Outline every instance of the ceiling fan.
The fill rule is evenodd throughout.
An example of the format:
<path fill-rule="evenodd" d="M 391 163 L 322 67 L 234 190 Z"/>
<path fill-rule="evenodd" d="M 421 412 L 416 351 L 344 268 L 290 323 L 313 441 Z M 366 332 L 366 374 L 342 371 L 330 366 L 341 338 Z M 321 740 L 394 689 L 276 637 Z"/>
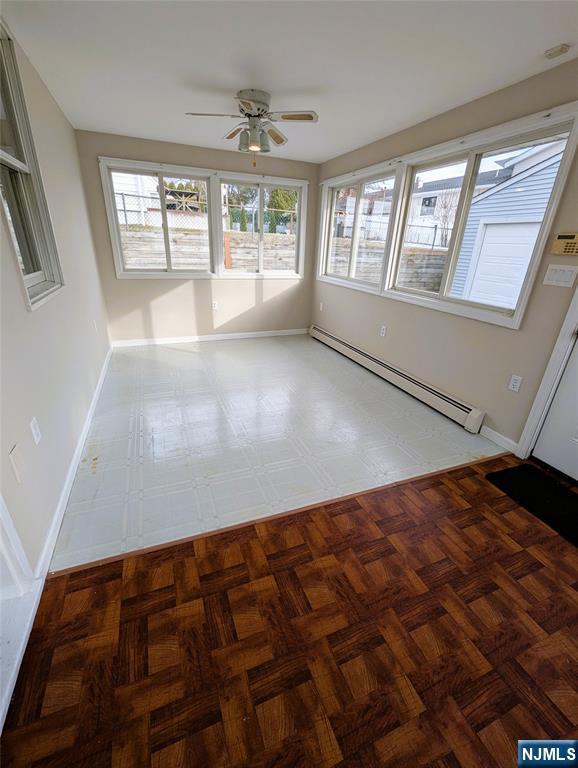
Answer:
<path fill-rule="evenodd" d="M 239 115 L 229 114 L 201 113 L 187 112 L 189 116 L 203 116 L 236 118 L 240 116 L 244 119 L 239 124 L 225 134 L 224 138 L 230 140 L 239 137 L 238 149 L 242 152 L 258 152 L 265 153 L 270 152 L 270 139 L 277 147 L 287 143 L 287 137 L 272 123 L 281 122 L 318 122 L 318 116 L 316 112 L 308 110 L 292 111 L 269 111 L 270 94 L 264 91 L 253 89 L 246 89 L 238 92 L 235 97 L 238 104 Z"/>

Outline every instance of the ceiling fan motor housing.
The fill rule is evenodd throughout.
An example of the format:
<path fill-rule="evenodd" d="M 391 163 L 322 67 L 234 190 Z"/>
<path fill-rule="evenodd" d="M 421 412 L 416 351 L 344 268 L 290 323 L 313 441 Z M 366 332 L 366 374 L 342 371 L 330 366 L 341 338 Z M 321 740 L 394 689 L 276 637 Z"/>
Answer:
<path fill-rule="evenodd" d="M 242 115 L 246 117 L 260 117 L 264 116 L 269 112 L 270 94 L 267 92 L 255 89 L 245 89 L 238 92 L 236 97 L 239 103 L 239 109 Z"/>

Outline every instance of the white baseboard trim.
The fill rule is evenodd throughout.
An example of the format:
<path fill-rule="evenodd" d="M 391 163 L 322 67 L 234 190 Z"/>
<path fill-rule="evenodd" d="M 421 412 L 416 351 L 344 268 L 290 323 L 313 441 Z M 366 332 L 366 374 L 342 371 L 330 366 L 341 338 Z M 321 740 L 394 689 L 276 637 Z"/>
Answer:
<path fill-rule="evenodd" d="M 16 644 L 15 648 L 2 648 L 2 681 L 0 696 L 0 734 L 1 734 L 21 665 L 26 649 L 42 593 L 45 577 L 36 579 L 29 584 L 28 590 L 17 598 L 20 607 L 23 601 L 27 602 L 26 606 L 21 615 L 16 617 L 10 614 L 10 625 L 3 630 L 2 645 Z M 10 657 L 8 663 L 5 658 L 9 649 Z M 12 636 L 7 639 L 3 636 L 9 632 Z M 7 618 L 3 609 L 4 618 Z"/>
<path fill-rule="evenodd" d="M 248 332 L 212 334 L 193 336 L 167 337 L 120 340 L 112 341 L 112 348 L 121 348 L 154 345 L 164 345 L 197 342 L 218 341 L 279 336 L 300 335 L 308 333 L 309 328 L 302 328 L 298 329 L 292 329 Z"/>
<path fill-rule="evenodd" d="M 66 477 L 45 542 L 32 577 L 27 583 L 20 599 L 28 598 L 27 615 L 19 617 L 23 630 L 17 637 L 18 647 L 11 657 L 14 661 L 9 670 L 2 668 L 2 693 L 0 699 L 0 731 L 1 731 L 32 627 L 52 557 L 57 538 L 87 436 L 108 368 L 113 348 L 109 347 L 99 375 L 97 383 L 67 473 Z"/>
<path fill-rule="evenodd" d="M 518 448 L 518 443 L 496 431 L 484 425 L 480 430 L 480 434 L 502 447 L 506 450 L 516 454 Z"/>
<path fill-rule="evenodd" d="M 77 470 L 93 416 L 108 368 L 113 348 L 109 348 L 102 366 L 89 408 L 70 463 L 66 477 L 53 518 L 45 543 L 35 569 L 35 577 L 44 578 L 47 574 L 59 531 Z"/>

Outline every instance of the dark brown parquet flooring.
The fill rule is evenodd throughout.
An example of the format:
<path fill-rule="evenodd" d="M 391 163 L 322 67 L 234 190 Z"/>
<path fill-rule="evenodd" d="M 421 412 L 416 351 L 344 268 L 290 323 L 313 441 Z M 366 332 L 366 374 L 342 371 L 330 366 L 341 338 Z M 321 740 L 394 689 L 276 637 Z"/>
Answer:
<path fill-rule="evenodd" d="M 501 457 L 295 513 L 49 578 L 46 585 L 8 717 L 2 743 L 2 765 L 182 768 L 221 766 L 352 767 L 394 766 L 442 768 L 515 767 L 518 738 L 576 738 L 578 734 L 578 559 L 577 550 L 488 482 L 484 473 L 517 463 L 513 457 Z"/>

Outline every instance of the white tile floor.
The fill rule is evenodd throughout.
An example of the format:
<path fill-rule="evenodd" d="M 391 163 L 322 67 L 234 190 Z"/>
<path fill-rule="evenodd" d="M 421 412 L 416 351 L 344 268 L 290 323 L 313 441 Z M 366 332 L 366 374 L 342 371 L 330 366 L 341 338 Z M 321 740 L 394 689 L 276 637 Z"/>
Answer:
<path fill-rule="evenodd" d="M 474 435 L 334 351 L 306 336 L 296 336 L 120 349 L 114 352 L 70 497 L 51 566 L 55 570 L 307 505 L 501 452 L 500 448 L 480 435 Z"/>

